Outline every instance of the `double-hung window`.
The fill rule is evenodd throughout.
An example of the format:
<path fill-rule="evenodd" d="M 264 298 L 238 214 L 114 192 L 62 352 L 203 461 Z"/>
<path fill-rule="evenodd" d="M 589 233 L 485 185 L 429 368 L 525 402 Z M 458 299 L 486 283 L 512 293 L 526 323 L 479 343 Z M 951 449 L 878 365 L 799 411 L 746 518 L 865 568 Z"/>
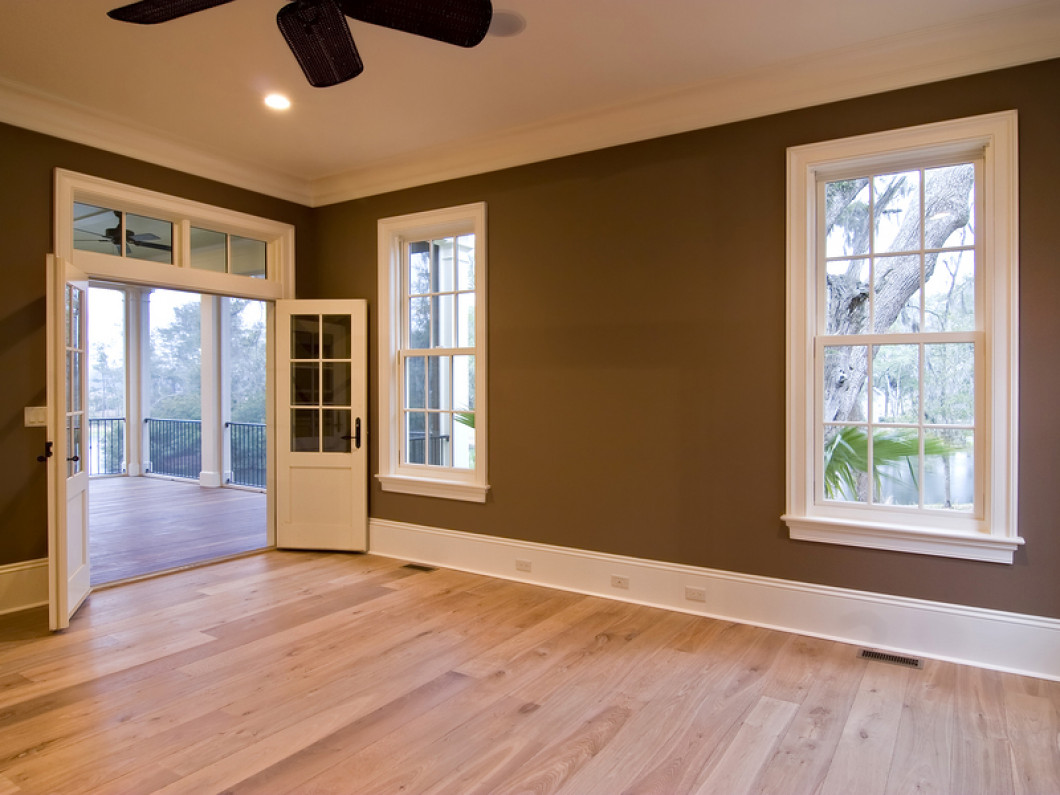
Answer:
<path fill-rule="evenodd" d="M 1014 113 L 1003 113 L 789 149 L 788 300 L 788 505 L 785 517 L 792 538 L 1010 563 L 1021 540 L 1016 533 L 1016 134 Z"/>
<path fill-rule="evenodd" d="M 486 309 L 485 204 L 476 204 L 380 220 L 379 225 L 380 350 L 380 470 L 377 476 L 384 490 L 484 502 L 488 486 L 486 478 Z"/>

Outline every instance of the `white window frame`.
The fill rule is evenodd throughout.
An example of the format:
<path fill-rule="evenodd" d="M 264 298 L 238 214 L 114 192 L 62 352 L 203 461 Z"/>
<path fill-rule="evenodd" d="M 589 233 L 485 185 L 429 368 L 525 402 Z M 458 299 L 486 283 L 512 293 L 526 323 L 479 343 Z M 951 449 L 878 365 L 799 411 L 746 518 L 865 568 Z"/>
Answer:
<path fill-rule="evenodd" d="M 379 342 L 379 471 L 376 477 L 385 491 L 485 503 L 489 488 L 487 476 L 487 322 L 486 203 L 476 203 L 461 206 L 383 219 L 378 222 Z M 473 469 L 403 464 L 400 447 L 402 385 L 400 359 L 403 336 L 403 270 L 406 246 L 413 242 L 474 233 L 475 239 L 475 465 Z"/>
<path fill-rule="evenodd" d="M 56 255 L 97 279 L 148 286 L 181 289 L 210 294 L 227 295 L 270 301 L 294 297 L 294 229 L 292 225 L 63 169 L 55 169 L 55 218 L 54 241 Z M 73 205 L 75 201 L 168 221 L 173 224 L 172 264 L 75 249 L 73 231 Z M 191 230 L 193 226 L 266 242 L 267 271 L 265 279 L 191 268 Z"/>
<path fill-rule="evenodd" d="M 1010 111 L 789 148 L 788 153 L 787 246 L 787 477 L 785 522 L 793 539 L 1011 564 L 1014 553 L 1024 541 L 1017 533 L 1018 327 L 1018 192 L 1017 113 Z M 982 479 L 981 504 L 972 515 L 945 517 L 925 512 L 854 509 L 822 499 L 816 484 L 819 373 L 815 363 L 815 339 L 818 333 L 820 240 L 817 231 L 818 183 L 859 174 L 906 168 L 963 158 L 981 160 L 981 172 L 977 172 L 977 200 L 983 200 L 981 225 L 976 230 L 977 328 L 984 341 L 977 352 L 976 401 L 977 473 Z"/>

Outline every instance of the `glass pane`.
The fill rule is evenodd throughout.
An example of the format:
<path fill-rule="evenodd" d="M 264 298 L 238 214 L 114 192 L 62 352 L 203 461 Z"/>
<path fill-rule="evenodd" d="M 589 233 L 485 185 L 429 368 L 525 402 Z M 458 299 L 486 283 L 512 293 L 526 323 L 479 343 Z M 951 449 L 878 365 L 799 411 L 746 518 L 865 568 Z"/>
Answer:
<path fill-rule="evenodd" d="M 869 331 L 869 259 L 832 260 L 826 264 L 826 292 L 827 312 L 825 334 L 848 334 L 865 333 Z"/>
<path fill-rule="evenodd" d="M 908 333 L 920 332 L 920 314 L 921 255 L 912 255 L 879 257 L 874 260 L 873 282 L 875 291 L 873 309 L 874 314 L 873 327 L 877 332 Z M 900 298 L 906 294 L 910 296 L 904 303 L 900 303 Z"/>
<path fill-rule="evenodd" d="M 291 452 L 319 452 L 319 411 L 315 409 L 291 409 Z"/>
<path fill-rule="evenodd" d="M 457 266 L 457 283 L 456 288 L 461 291 L 474 290 L 475 286 L 475 262 L 474 255 L 475 235 L 465 235 L 457 238 L 457 245 L 459 254 Z"/>
<path fill-rule="evenodd" d="M 470 412 L 461 412 L 453 415 L 454 420 L 452 428 L 452 451 L 453 459 L 452 466 L 463 469 L 475 469 L 475 441 L 474 414 Z"/>
<path fill-rule="evenodd" d="M 974 228 L 974 166 L 971 162 L 957 165 L 925 170 L 925 217 L 927 221 L 926 243 L 928 248 L 937 248 L 973 245 L 975 241 Z"/>
<path fill-rule="evenodd" d="M 920 250 L 921 246 L 920 225 L 920 171 L 911 171 L 873 177 L 874 219 L 874 251 L 879 252 Z"/>
<path fill-rule="evenodd" d="M 873 346 L 873 363 L 872 420 L 879 423 L 918 423 L 920 406 L 919 373 L 919 345 L 887 345 Z"/>
<path fill-rule="evenodd" d="M 447 413 L 428 413 L 428 464 L 438 466 L 450 466 L 449 457 L 451 416 Z"/>
<path fill-rule="evenodd" d="M 410 295 L 422 295 L 430 292 L 430 247 L 426 241 L 419 241 L 408 244 L 409 260 L 408 290 Z"/>
<path fill-rule="evenodd" d="M 435 296 L 431 298 L 432 323 L 432 340 L 431 347 L 435 348 L 442 347 L 453 347 L 454 339 L 454 301 L 455 295 L 447 295 Z"/>
<path fill-rule="evenodd" d="M 429 347 L 430 343 L 429 331 L 430 327 L 430 299 L 426 297 L 410 298 L 408 318 L 409 326 L 408 331 L 409 347 L 415 349 L 425 349 Z"/>
<path fill-rule="evenodd" d="M 67 410 L 73 412 L 79 412 L 83 409 L 81 403 L 82 393 L 81 387 L 82 381 L 82 374 L 83 354 L 78 351 L 71 351 L 67 353 L 71 360 L 70 383 L 70 399 Z"/>
<path fill-rule="evenodd" d="M 874 432 L 872 449 L 874 477 L 874 502 L 887 505 L 919 506 L 919 433 L 915 429 L 899 429 L 879 430 Z"/>
<path fill-rule="evenodd" d="M 934 332 L 970 331 L 975 329 L 975 256 L 972 250 L 927 255 L 925 262 L 927 278 L 925 302 L 925 330 Z"/>
<path fill-rule="evenodd" d="M 227 234 L 210 230 L 192 227 L 190 231 L 191 254 L 190 263 L 191 268 L 224 273 L 227 269 Z"/>
<path fill-rule="evenodd" d="M 319 379 L 320 364 L 315 362 L 291 362 L 291 405 L 315 406 L 320 404 Z"/>
<path fill-rule="evenodd" d="M 74 294 L 74 289 L 70 284 L 65 284 L 65 306 L 64 310 L 65 322 L 65 346 L 70 348 L 73 344 L 73 335 L 75 326 L 72 322 L 72 318 Z"/>
<path fill-rule="evenodd" d="M 73 215 L 74 249 L 114 255 L 121 255 L 121 212 L 84 203 L 74 202 Z"/>
<path fill-rule="evenodd" d="M 454 238 L 445 238 L 432 241 L 432 252 L 434 260 L 432 264 L 432 292 L 445 292 L 454 290 L 455 286 L 454 257 Z"/>
<path fill-rule="evenodd" d="M 291 359 L 318 359 L 320 354 L 319 343 L 319 315 L 293 315 L 291 319 Z"/>
<path fill-rule="evenodd" d="M 265 278 L 267 274 L 267 244 L 263 241 L 232 235 L 229 240 L 230 256 L 230 266 L 229 273 L 257 278 Z"/>
<path fill-rule="evenodd" d="M 427 388 L 428 408 L 446 410 L 451 408 L 451 357 L 431 356 L 426 358 L 428 366 L 427 381 Z"/>
<path fill-rule="evenodd" d="M 458 355 L 453 357 L 453 407 L 458 410 L 475 410 L 475 356 Z"/>
<path fill-rule="evenodd" d="M 351 406 L 351 362 L 323 362 L 322 367 L 322 404 L 332 406 Z"/>
<path fill-rule="evenodd" d="M 322 410 L 323 418 L 322 451 L 327 452 L 347 453 L 351 452 L 351 438 L 352 434 L 351 419 L 351 411 L 347 409 L 340 410 L 330 409 Z"/>
<path fill-rule="evenodd" d="M 84 293 L 82 289 L 68 285 L 69 326 L 68 331 L 68 347 L 79 349 L 83 347 L 81 336 Z"/>
<path fill-rule="evenodd" d="M 924 488 L 924 507 L 929 508 L 969 512 L 974 509 L 974 435 L 970 430 L 928 430 L 925 435 Z"/>
<path fill-rule="evenodd" d="M 457 294 L 457 332 L 456 347 L 475 347 L 475 301 L 476 297 L 474 293 Z"/>
<path fill-rule="evenodd" d="M 829 346 L 824 349 L 824 372 L 823 415 L 824 422 L 850 422 L 865 421 L 868 417 L 868 395 L 866 387 L 867 371 L 867 346 Z"/>
<path fill-rule="evenodd" d="M 409 357 L 405 359 L 405 408 L 426 408 L 425 379 L 426 358 L 421 356 Z"/>
<path fill-rule="evenodd" d="M 868 482 L 867 471 L 868 450 L 867 445 L 867 429 L 863 426 L 825 426 L 823 451 L 824 497 L 829 500 L 866 503 Z"/>
<path fill-rule="evenodd" d="M 864 178 L 825 183 L 826 216 L 826 257 L 844 257 L 869 253 L 869 180 Z"/>
<path fill-rule="evenodd" d="M 77 474 L 82 471 L 84 454 L 82 447 L 82 418 L 80 414 L 75 414 L 68 418 L 68 425 L 70 428 L 70 433 L 68 443 L 67 455 L 69 459 L 68 473 L 71 475 Z"/>
<path fill-rule="evenodd" d="M 173 233 L 173 224 L 168 221 L 126 213 L 125 224 L 126 257 L 157 262 L 172 263 Z"/>
<path fill-rule="evenodd" d="M 975 409 L 974 369 L 974 343 L 925 344 L 925 423 L 935 424 L 973 425 Z"/>
<path fill-rule="evenodd" d="M 406 417 L 406 431 L 405 448 L 406 462 L 414 464 L 426 464 L 426 414 L 422 412 L 407 412 Z"/>
<path fill-rule="evenodd" d="M 351 359 L 351 319 L 349 315 L 323 315 L 321 331 L 321 359 Z"/>

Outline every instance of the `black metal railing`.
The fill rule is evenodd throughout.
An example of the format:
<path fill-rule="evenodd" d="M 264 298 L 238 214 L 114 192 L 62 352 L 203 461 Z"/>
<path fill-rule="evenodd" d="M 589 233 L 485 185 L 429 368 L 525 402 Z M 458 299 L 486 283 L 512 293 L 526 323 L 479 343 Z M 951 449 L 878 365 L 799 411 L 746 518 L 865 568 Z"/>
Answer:
<path fill-rule="evenodd" d="M 90 476 L 103 475 L 119 475 L 125 472 L 125 418 L 89 418 L 88 472 Z"/>
<path fill-rule="evenodd" d="M 149 418 L 144 420 L 148 435 L 148 457 L 151 473 L 181 478 L 198 479 L 202 468 L 201 441 L 201 422 L 197 420 L 182 420 Z"/>
<path fill-rule="evenodd" d="M 232 484 L 262 488 L 266 488 L 266 424 L 229 422 L 225 424 L 229 432 L 231 471 L 230 481 Z"/>

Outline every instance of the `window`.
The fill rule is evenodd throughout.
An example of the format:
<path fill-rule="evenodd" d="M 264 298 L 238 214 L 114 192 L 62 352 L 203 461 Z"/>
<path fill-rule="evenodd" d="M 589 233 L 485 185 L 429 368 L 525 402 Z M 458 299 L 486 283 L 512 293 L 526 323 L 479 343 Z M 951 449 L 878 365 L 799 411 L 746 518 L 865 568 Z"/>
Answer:
<path fill-rule="evenodd" d="M 380 344 L 380 472 L 377 476 L 384 490 L 484 502 L 488 488 L 486 477 L 486 311 L 485 204 L 477 204 L 381 220 L 379 226 Z"/>
<path fill-rule="evenodd" d="M 235 295 L 264 300 L 277 299 L 293 293 L 293 228 L 286 224 L 59 169 L 55 172 L 55 252 L 66 261 L 100 279 L 157 286 L 175 286 L 199 292 Z"/>
<path fill-rule="evenodd" d="M 1016 533 L 1016 374 L 1017 314 L 1016 113 L 1003 113 L 789 149 L 788 296 L 788 493 L 786 519 L 791 538 L 1009 563 L 1022 540 Z"/>

